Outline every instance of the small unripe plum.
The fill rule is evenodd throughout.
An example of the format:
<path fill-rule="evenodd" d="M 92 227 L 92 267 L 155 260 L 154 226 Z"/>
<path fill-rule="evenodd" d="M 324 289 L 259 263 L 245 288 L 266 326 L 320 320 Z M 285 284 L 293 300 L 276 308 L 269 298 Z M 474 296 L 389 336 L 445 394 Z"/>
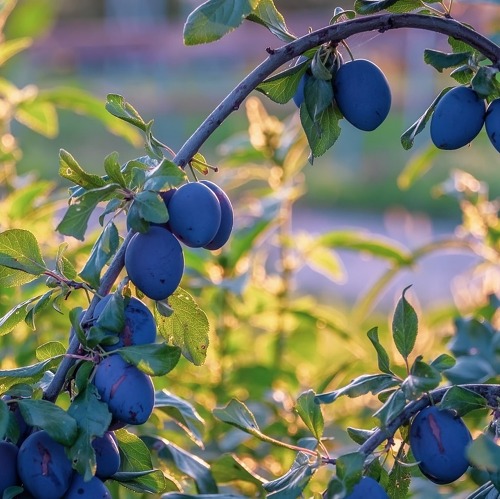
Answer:
<path fill-rule="evenodd" d="M 17 469 L 17 463 L 18 447 L 11 443 L 4 441 L 0 441 L 0 463 L 1 467 L 0 478 L 0 497 L 2 497 L 5 490 L 11 486 L 20 485 L 20 481 Z"/>
<path fill-rule="evenodd" d="M 75 472 L 70 486 L 64 498 L 67 499 L 80 499 L 84 498 L 101 499 L 112 499 L 112 495 L 104 483 L 98 477 L 93 477 L 88 481 L 84 481 L 83 476 Z"/>
<path fill-rule="evenodd" d="M 221 212 L 221 220 L 219 228 L 215 236 L 209 243 L 203 247 L 210 250 L 216 250 L 221 248 L 229 239 L 233 227 L 234 217 L 231 201 L 224 191 L 219 186 L 212 182 L 207 180 L 202 180 L 199 182 L 205 185 L 214 192 L 220 204 Z"/>
<path fill-rule="evenodd" d="M 125 298 L 126 305 L 124 310 L 125 318 L 125 326 L 118 336 L 118 342 L 112 345 L 102 345 L 104 350 L 109 351 L 126 346 L 139 345 L 154 343 L 156 336 L 156 326 L 154 318 L 147 306 L 137 298 Z M 107 295 L 96 305 L 93 316 L 96 318 L 101 314 L 112 295 Z"/>
<path fill-rule="evenodd" d="M 101 437 L 95 437 L 92 443 L 96 456 L 96 476 L 104 480 L 115 474 L 119 469 L 121 461 L 117 442 L 113 432 L 108 431 Z"/>
<path fill-rule="evenodd" d="M 126 250 L 125 257 L 125 265 L 128 276 L 135 286 L 148 297 L 154 300 L 163 300 L 172 294 L 178 286 L 181 280 L 184 268 L 184 259 L 181 246 L 175 237 L 167 229 L 160 227 L 151 227 L 147 233 L 138 233 L 133 236 Z"/>
<path fill-rule="evenodd" d="M 348 499 L 385 499 L 389 497 L 385 490 L 383 488 L 377 481 L 370 477 L 364 476 L 354 487 L 351 493 L 345 497 Z"/>
<path fill-rule="evenodd" d="M 71 462 L 66 455 L 63 445 L 56 442 L 43 430 L 32 434 L 24 441 L 19 450 L 17 464 L 19 475 L 24 486 L 36 499 L 57 499 L 62 497 L 68 488 L 70 483 L 73 471 Z"/>
<path fill-rule="evenodd" d="M 95 372 L 94 383 L 102 400 L 107 403 L 110 412 L 114 418 L 128 424 L 138 425 L 146 422 L 151 414 L 154 406 L 154 388 L 151 378 L 133 365 L 128 363 L 117 353 L 104 358 L 97 366 Z"/>
<path fill-rule="evenodd" d="M 221 207 L 216 195 L 207 186 L 200 182 L 190 182 L 179 187 L 172 196 L 168 203 L 169 221 L 169 225 L 173 234 L 186 245 L 192 247 L 202 247 L 210 243 L 214 238 L 218 232 L 221 221 Z"/>
<path fill-rule="evenodd" d="M 451 411 L 446 409 L 440 410 L 435 406 L 430 406 L 419 412 L 411 424 L 409 439 L 410 447 L 422 473 L 432 481 L 438 484 L 446 484 L 455 481 L 465 473 L 469 465 L 466 455 L 466 448 L 471 440 L 471 434 L 461 418 L 457 416 Z"/>
<path fill-rule="evenodd" d="M 484 123 L 485 117 L 485 102 L 475 91 L 468 87 L 460 86 L 450 90 L 438 101 L 431 118 L 430 132 L 431 140 L 437 148 L 447 150 L 453 150 L 464 146 L 471 142 L 479 133 Z"/>
<path fill-rule="evenodd" d="M 487 110 L 485 120 L 485 126 L 487 134 L 492 144 L 499 153 L 500 151 L 500 98 L 497 98 L 490 103 Z"/>
<path fill-rule="evenodd" d="M 340 110 L 348 122 L 357 128 L 366 131 L 371 131 L 377 128 L 385 119 L 390 111 L 391 103 L 391 93 L 389 85 L 385 76 L 378 66 L 370 61 L 362 59 L 358 59 L 341 65 L 333 80 L 334 98 Z"/>

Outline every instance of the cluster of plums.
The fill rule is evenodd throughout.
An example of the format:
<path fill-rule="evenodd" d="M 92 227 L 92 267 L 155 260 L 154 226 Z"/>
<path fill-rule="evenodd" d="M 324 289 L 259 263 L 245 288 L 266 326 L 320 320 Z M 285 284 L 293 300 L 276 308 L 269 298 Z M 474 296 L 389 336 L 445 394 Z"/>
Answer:
<path fill-rule="evenodd" d="M 75 499 L 85 497 L 100 499 L 104 499 L 112 497 L 104 482 L 118 471 L 121 463 L 119 450 L 114 432 L 108 431 L 101 437 L 95 437 L 92 442 L 96 457 L 96 473 L 88 482 L 72 468 L 72 463 L 66 454 L 64 446 L 52 439 L 46 431 L 29 427 L 24 420 L 15 401 L 8 400 L 9 410 L 19 426 L 19 437 L 16 444 L 6 440 L 0 442 L 0 498 L 8 487 L 22 486 L 26 492 L 18 497 L 40 499 Z"/>
<path fill-rule="evenodd" d="M 391 103 L 391 92 L 387 79 L 379 67 L 370 61 L 362 59 L 355 59 L 344 64 L 338 54 L 335 60 L 339 62 L 332 72 L 333 99 L 338 108 L 347 121 L 360 130 L 367 131 L 375 130 L 385 119 L 390 111 Z M 300 81 L 293 99 L 296 105 L 300 107 L 304 101 L 304 93 L 309 79 L 314 77 L 311 71 L 307 69 Z"/>
<path fill-rule="evenodd" d="M 188 247 L 218 250 L 228 241 L 233 225 L 233 210 L 230 200 L 223 190 L 212 182 L 203 179 L 202 181 L 186 183 L 177 189 L 173 188 L 162 193 L 169 216 L 168 223 L 160 225 L 152 224 L 146 233 L 136 233 L 132 238 L 126 250 L 125 259 L 125 268 L 132 283 L 145 295 L 154 300 L 163 300 L 169 297 L 179 285 L 184 269 L 184 256 L 179 240 Z"/>
<path fill-rule="evenodd" d="M 459 86 L 448 91 L 438 102 L 432 115 L 430 131 L 431 139 L 436 147 L 447 150 L 454 150 L 469 144 L 479 133 L 484 125 L 488 136 L 495 149 L 500 153 L 500 98 L 493 100 L 487 108 L 484 99 L 475 92 L 471 87 Z"/>

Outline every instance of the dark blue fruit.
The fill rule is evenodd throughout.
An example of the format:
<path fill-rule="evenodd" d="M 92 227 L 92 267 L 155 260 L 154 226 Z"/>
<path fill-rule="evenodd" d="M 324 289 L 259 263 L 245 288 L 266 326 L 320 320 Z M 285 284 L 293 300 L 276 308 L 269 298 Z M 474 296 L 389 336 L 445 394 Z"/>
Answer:
<path fill-rule="evenodd" d="M 371 131 L 377 128 L 385 119 L 390 111 L 391 103 L 391 91 L 385 75 L 375 64 L 367 60 L 358 59 L 344 64 L 339 68 L 333 81 L 334 97 L 338 107 L 348 122 L 357 128 L 366 131 Z"/>
<path fill-rule="evenodd" d="M 5 490 L 11 486 L 20 485 L 20 482 L 17 469 L 17 463 L 18 447 L 9 442 L 3 441 L 0 444 L 0 464 L 1 468 L 0 475 L 0 497 L 2 497 Z"/>
<path fill-rule="evenodd" d="M 114 418 L 127 424 L 139 425 L 145 423 L 151 414 L 154 406 L 154 388 L 151 378 L 133 365 L 124 361 L 120 355 L 114 354 L 103 359 L 97 366 L 95 372 L 94 383 L 102 400 L 107 403 L 110 412 Z"/>
<path fill-rule="evenodd" d="M 210 243 L 216 235 L 221 222 L 221 208 L 216 196 L 207 186 L 200 182 L 190 182 L 179 187 L 172 196 L 168 204 L 169 220 L 169 225 L 173 234 L 186 245 L 192 247 L 202 247 Z"/>
<path fill-rule="evenodd" d="M 104 480 L 115 474 L 119 469 L 121 460 L 120 459 L 119 449 L 113 432 L 107 432 L 101 437 L 95 437 L 92 443 L 96 456 L 96 476 Z"/>
<path fill-rule="evenodd" d="M 125 259 L 125 265 L 128 276 L 135 286 L 148 297 L 154 300 L 163 300 L 172 294 L 179 285 L 184 269 L 184 259 L 181 246 L 175 237 L 167 229 L 160 227 L 151 227 L 147 233 L 138 233 L 133 236 L 126 250 Z"/>
<path fill-rule="evenodd" d="M 17 464 L 19 475 L 24 486 L 36 499 L 57 499 L 62 497 L 68 488 L 70 483 L 73 472 L 71 462 L 66 455 L 64 447 L 60 444 L 56 442 L 44 431 L 39 431 L 32 434 L 24 441 L 19 450 Z"/>
<path fill-rule="evenodd" d="M 409 442 L 414 456 L 422 473 L 432 481 L 438 484 L 445 484 L 453 482 L 463 475 L 469 466 L 466 456 L 466 448 L 471 440 L 471 435 L 462 419 L 449 410 L 440 410 L 434 406 L 426 408 L 419 412 L 411 424 Z"/>
<path fill-rule="evenodd" d="M 70 486 L 64 498 L 67 499 L 81 499 L 85 498 L 100 499 L 112 499 L 111 493 L 102 481 L 98 477 L 93 477 L 88 481 L 84 481 L 83 476 L 75 472 Z"/>
<path fill-rule="evenodd" d="M 216 196 L 219 202 L 221 210 L 221 220 L 219 228 L 215 236 L 204 248 L 211 250 L 216 250 L 221 248 L 229 239 L 233 227 L 234 217 L 232 205 L 230 199 L 226 194 L 219 186 L 212 182 L 207 180 L 203 180 L 199 182 L 209 187 Z"/>
<path fill-rule="evenodd" d="M 485 126 L 487 134 L 492 144 L 499 153 L 500 151 L 500 98 L 497 98 L 490 103 L 487 110 L 485 120 Z"/>
<path fill-rule="evenodd" d="M 125 327 L 118 336 L 119 341 L 112 345 L 102 345 L 105 351 L 109 351 L 123 347 L 135 345 L 140 345 L 152 343 L 156 340 L 156 326 L 154 318 L 147 306 L 137 298 L 132 297 L 130 298 L 125 298 Z M 94 310 L 94 317 L 98 318 L 113 295 L 107 295 L 97 304 Z"/>
<path fill-rule="evenodd" d="M 452 89 L 445 94 L 438 102 L 432 115 L 430 129 L 431 140 L 437 148 L 447 150 L 453 150 L 464 146 L 471 142 L 479 133 L 484 123 L 485 117 L 485 102 L 475 91 L 468 87 L 460 86 Z"/>
<path fill-rule="evenodd" d="M 293 97 L 293 100 L 296 106 L 299 108 L 304 101 L 305 96 L 304 95 L 305 86 L 307 82 L 307 81 L 311 76 L 306 72 L 301 78 L 298 85 L 295 93 Z"/>
<path fill-rule="evenodd" d="M 365 476 L 357 483 L 350 494 L 346 496 L 346 499 L 385 499 L 389 497 L 388 495 L 381 485 L 377 481 L 370 477 Z"/>

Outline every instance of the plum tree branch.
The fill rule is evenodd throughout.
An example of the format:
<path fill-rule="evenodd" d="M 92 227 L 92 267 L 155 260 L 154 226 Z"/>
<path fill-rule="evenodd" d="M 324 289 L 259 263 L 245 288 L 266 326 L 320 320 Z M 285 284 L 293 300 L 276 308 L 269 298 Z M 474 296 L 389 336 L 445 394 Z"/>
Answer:
<path fill-rule="evenodd" d="M 237 110 L 245 98 L 265 79 L 284 64 L 308 50 L 328 42 L 335 44 L 354 35 L 364 32 L 375 31 L 384 32 L 395 29 L 408 28 L 427 30 L 447 35 L 467 43 L 491 60 L 494 66 L 500 69 L 500 47 L 486 37 L 452 18 L 438 17 L 412 13 L 408 14 L 381 14 L 357 18 L 319 29 L 277 49 L 268 49 L 269 55 L 262 63 L 238 84 L 206 119 L 186 142 L 178 152 L 173 161 L 181 167 L 185 167 L 203 144 L 233 111 Z"/>

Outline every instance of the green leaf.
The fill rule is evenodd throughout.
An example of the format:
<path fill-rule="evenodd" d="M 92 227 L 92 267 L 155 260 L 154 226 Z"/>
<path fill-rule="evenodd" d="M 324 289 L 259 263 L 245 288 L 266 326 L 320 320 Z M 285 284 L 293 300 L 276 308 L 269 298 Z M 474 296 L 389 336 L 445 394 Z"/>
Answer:
<path fill-rule="evenodd" d="M 23 229 L 11 229 L 0 233 L 0 266 L 4 266 L 14 270 L 18 270 L 34 276 L 38 276 L 42 274 L 47 270 L 46 265 L 41 255 L 37 240 L 31 232 Z"/>
<path fill-rule="evenodd" d="M 91 348 L 101 343 L 108 344 L 114 344 L 118 340 L 117 336 L 122 332 L 125 327 L 125 304 L 123 296 L 118 291 L 111 295 L 93 326 L 89 330 L 87 338 L 87 343 Z M 113 341 L 107 341 L 105 340 L 115 340 Z"/>
<path fill-rule="evenodd" d="M 384 373 L 389 374 L 393 374 L 390 368 L 390 361 L 387 352 L 384 348 L 379 341 L 378 334 L 378 328 L 374 327 L 368 331 L 367 335 L 372 344 L 377 352 L 378 364 L 379 369 Z"/>
<path fill-rule="evenodd" d="M 421 117 L 406 130 L 402 135 L 400 140 L 402 145 L 405 150 L 409 150 L 413 145 L 416 135 L 423 131 L 428 121 L 429 121 L 436 106 L 440 100 L 452 87 L 445 87 L 434 100 Z"/>
<path fill-rule="evenodd" d="M 402 388 L 408 400 L 414 400 L 421 396 L 422 394 L 431 390 L 437 387 L 441 380 L 441 375 L 439 371 L 432 366 L 424 362 L 419 358 L 417 358 L 411 368 L 409 376 L 403 381 Z"/>
<path fill-rule="evenodd" d="M 424 62 L 434 67 L 437 71 L 441 72 L 445 69 L 459 66 L 463 64 L 467 63 L 472 54 L 469 52 L 460 52 L 446 53 L 430 49 L 424 49 Z"/>
<path fill-rule="evenodd" d="M 0 441 L 3 440 L 7 432 L 9 424 L 10 415 L 10 411 L 8 406 L 4 401 L 0 399 Z"/>
<path fill-rule="evenodd" d="M 337 476 L 345 485 L 347 490 L 352 491 L 353 486 L 358 483 L 362 476 L 365 458 L 366 456 L 362 453 L 354 452 L 352 453 L 343 455 L 338 457 L 336 461 L 336 472 Z"/>
<path fill-rule="evenodd" d="M 389 480 L 387 486 L 387 492 L 390 499 L 398 499 L 402 497 L 407 497 L 411 481 L 411 471 L 409 467 L 404 465 L 407 463 L 407 457 L 402 447 L 399 450 L 393 466 L 389 474 Z"/>
<path fill-rule="evenodd" d="M 179 287 L 168 299 L 168 303 L 174 312 L 169 318 L 165 317 L 158 313 L 155 307 L 155 316 L 159 332 L 168 341 L 181 348 L 183 356 L 195 365 L 201 365 L 205 362 L 209 341 L 209 323 L 206 315 L 199 307 L 189 293 Z"/>
<path fill-rule="evenodd" d="M 324 422 L 321 407 L 315 402 L 315 394 L 313 390 L 309 390 L 302 393 L 298 398 L 295 406 L 295 410 L 309 429 L 311 431 L 318 441 L 322 438 L 324 427 Z"/>
<path fill-rule="evenodd" d="M 53 138 L 57 136 L 59 130 L 57 113 L 55 108 L 51 103 L 40 101 L 36 98 L 21 102 L 15 111 L 15 119 L 20 123 L 39 134 L 49 138 Z"/>
<path fill-rule="evenodd" d="M 318 243 L 333 249 L 342 248 L 351 250 L 364 252 L 374 256 L 392 261 L 402 265 L 408 265 L 412 260 L 411 253 L 405 248 L 394 243 L 395 242 L 378 235 L 356 231 L 341 230 L 343 231 L 333 231 L 320 236 L 317 240 Z"/>
<path fill-rule="evenodd" d="M 315 77 L 311 77 L 307 79 L 304 89 L 304 103 L 311 120 L 315 123 L 317 123 L 323 113 L 332 105 L 333 97 L 333 88 L 330 80 L 322 79 Z M 320 66 L 327 72 L 329 73 L 327 69 L 323 66 Z"/>
<path fill-rule="evenodd" d="M 27 315 L 27 306 L 40 298 L 40 296 L 36 296 L 20 303 L 10 310 L 2 317 L 0 319 L 0 336 L 7 334 L 13 330 L 15 326 L 24 320 Z"/>
<path fill-rule="evenodd" d="M 309 66 L 309 61 L 306 61 L 274 75 L 261 82 L 256 88 L 256 90 L 262 93 L 275 102 L 283 105 L 292 99 L 296 91 L 300 81 Z"/>
<path fill-rule="evenodd" d="M 354 4 L 354 8 L 356 13 L 364 15 L 377 13 L 383 10 L 385 10 L 394 5 L 399 0 L 356 0 Z"/>
<path fill-rule="evenodd" d="M 355 18 L 356 16 L 356 12 L 352 10 L 345 10 L 341 7 L 336 7 L 334 11 L 334 13 L 331 19 L 330 20 L 329 24 L 332 25 L 341 20 L 350 20 Z"/>
<path fill-rule="evenodd" d="M 196 494 L 196 495 L 181 493 L 172 492 L 164 495 L 162 499 L 246 499 L 246 496 L 237 495 L 233 494 L 226 493 L 216 494 Z"/>
<path fill-rule="evenodd" d="M 463 85 L 469 85 L 474 75 L 474 71 L 472 69 L 469 65 L 463 65 L 450 72 L 450 76 L 454 79 L 459 83 Z"/>
<path fill-rule="evenodd" d="M 12 486 L 5 489 L 5 490 L 3 494 L 2 499 L 13 499 L 16 497 L 21 497 L 22 492 L 24 492 L 24 490 L 22 486 Z"/>
<path fill-rule="evenodd" d="M 466 453 L 467 458 L 472 466 L 481 470 L 485 470 L 491 472 L 496 472 L 500 471 L 500 447 L 490 438 L 484 434 L 480 434 L 467 448 Z"/>
<path fill-rule="evenodd" d="M 72 445 L 77 436 L 77 424 L 74 418 L 60 407 L 51 402 L 45 400 L 19 399 L 17 402 L 23 418 L 28 425 L 42 428 L 56 441 L 67 446 Z"/>
<path fill-rule="evenodd" d="M 134 199 L 134 203 L 137 207 L 140 217 L 147 222 L 158 223 L 163 223 L 167 222 L 169 217 L 165 203 L 159 194 L 156 192 L 145 190 L 137 194 Z"/>
<path fill-rule="evenodd" d="M 76 160 L 68 151 L 61 149 L 59 153 L 59 175 L 82 187 L 87 190 L 99 188 L 106 185 L 106 181 L 97 175 L 86 172 L 79 164 Z"/>
<path fill-rule="evenodd" d="M 347 432 L 350 438 L 357 444 L 361 445 L 367 441 L 377 430 L 372 430 L 360 429 L 351 427 L 347 427 Z"/>
<path fill-rule="evenodd" d="M 94 385 L 89 383 L 84 390 L 80 391 L 71 404 L 68 410 L 68 414 L 76 420 L 78 428 L 78 437 L 68 451 L 68 456 L 72 461 L 74 469 L 83 476 L 85 480 L 90 480 L 95 473 L 96 465 L 96 458 L 94 449 L 92 445 L 92 439 L 95 437 L 102 437 L 107 430 L 111 422 L 112 417 L 109 411 L 106 403 L 100 401 L 99 395 Z"/>
<path fill-rule="evenodd" d="M 214 461 L 211 465 L 212 474 L 217 483 L 228 483 L 233 481 L 246 482 L 252 483 L 260 487 L 266 480 L 256 474 L 242 461 L 235 454 L 223 454 Z"/>
<path fill-rule="evenodd" d="M 32 384 L 41 379 L 47 369 L 50 369 L 54 367 L 60 362 L 60 358 L 55 359 L 51 359 L 40 362 L 39 363 L 14 369 L 0 370 L 0 393 L 4 392 L 12 386 L 21 383 Z"/>
<path fill-rule="evenodd" d="M 405 299 L 405 294 L 409 287 L 408 287 L 403 290 L 402 295 L 396 307 L 393 318 L 392 325 L 393 338 L 396 346 L 401 355 L 406 361 L 409 355 L 412 351 L 414 347 L 418 331 L 418 318 L 415 311 L 409 302 Z"/>
<path fill-rule="evenodd" d="M 118 184 L 122 187 L 127 187 L 126 181 L 122 171 L 121 170 L 121 166 L 118 160 L 119 156 L 117 152 L 113 152 L 107 156 L 104 161 L 104 168 L 108 176 L 111 181 Z"/>
<path fill-rule="evenodd" d="M 291 42 L 297 38 L 289 32 L 285 22 L 285 20 L 281 13 L 279 12 L 274 4 L 273 0 L 260 0 L 257 7 L 247 16 L 247 20 L 263 25 L 273 34 L 286 43 Z"/>
<path fill-rule="evenodd" d="M 75 237 L 75 238 L 83 241 L 89 220 L 94 210 L 99 203 L 108 199 L 116 191 L 119 186 L 116 184 L 110 184 L 101 188 L 89 190 L 78 198 L 75 203 L 70 205 L 63 218 L 56 229 L 62 234 Z"/>
<path fill-rule="evenodd" d="M 339 125 L 339 121 L 341 117 L 340 112 L 332 105 L 329 106 L 313 121 L 310 116 L 306 106 L 302 105 L 300 109 L 300 120 L 308 141 L 311 151 L 312 157 L 319 157 L 332 147 L 340 135 L 341 130 Z"/>
<path fill-rule="evenodd" d="M 454 366 L 456 362 L 454 358 L 447 354 L 442 354 L 432 361 L 430 365 L 436 369 L 440 372 L 441 372 L 450 368 Z"/>
<path fill-rule="evenodd" d="M 142 371 L 151 376 L 162 376 L 170 372 L 177 364 L 181 355 L 181 350 L 178 346 L 167 345 L 165 342 L 160 344 L 149 344 L 130 346 L 123 348 L 117 349 L 112 353 L 118 353 L 126 361 L 136 366 Z"/>
<path fill-rule="evenodd" d="M 423 14 L 426 8 L 422 9 L 425 5 L 422 0 L 397 0 L 397 2 L 387 7 L 386 10 L 393 13 L 400 13 L 398 14 L 404 13 L 411 12 L 415 10 L 421 10 Z"/>
<path fill-rule="evenodd" d="M 474 410 L 483 409 L 488 406 L 487 400 L 479 394 L 472 391 L 466 388 L 458 386 L 452 386 L 446 393 L 439 405 L 439 409 L 449 409 L 457 413 L 457 415 L 461 417 Z"/>
<path fill-rule="evenodd" d="M 301 496 L 304 489 L 307 485 L 316 470 L 316 466 L 310 463 L 308 456 L 300 451 L 290 469 L 286 474 L 279 478 L 268 482 L 263 485 L 264 489 L 268 492 L 267 498 L 276 499 L 294 499 Z"/>
<path fill-rule="evenodd" d="M 496 80 L 496 76 L 499 70 L 490 66 L 481 66 L 471 81 L 471 85 L 474 91 L 484 98 L 491 94 L 495 93 L 497 89 Z"/>
<path fill-rule="evenodd" d="M 262 433 L 261 432 L 253 414 L 243 402 L 233 398 L 224 408 L 215 408 L 213 411 L 213 415 L 218 419 L 226 423 L 233 425 L 242 430 L 255 436 Z"/>
<path fill-rule="evenodd" d="M 404 408 L 406 403 L 406 399 L 404 394 L 402 390 L 398 390 L 393 393 L 389 397 L 384 404 L 373 416 L 379 419 L 383 428 L 395 417 L 401 413 Z"/>
<path fill-rule="evenodd" d="M 167 487 L 167 481 L 162 472 L 158 470 L 153 470 L 151 455 L 149 450 L 145 443 L 135 435 L 124 429 L 121 429 L 114 432 L 119 444 L 121 458 L 121 472 L 145 472 L 145 474 L 141 474 L 134 476 L 128 476 L 121 473 L 114 475 L 113 479 L 115 479 L 127 487 L 138 492 L 145 492 L 159 493 L 164 492 Z"/>
<path fill-rule="evenodd" d="M 59 245 L 56 257 L 56 268 L 59 273 L 69 279 L 76 279 L 78 275 L 73 265 L 64 255 L 64 253 L 69 246 L 67 242 L 64 242 Z"/>
<path fill-rule="evenodd" d="M 161 190 L 178 186 L 182 184 L 186 181 L 187 177 L 184 170 L 168 159 L 164 158 L 156 167 L 146 173 L 145 181 L 143 186 L 144 190 L 160 191 Z"/>
<path fill-rule="evenodd" d="M 194 443 L 203 448 L 202 434 L 205 425 L 204 421 L 193 406 L 188 402 L 165 390 L 155 392 L 155 408 L 158 408 L 172 418 L 174 422 L 184 430 Z"/>
<path fill-rule="evenodd" d="M 23 37 L 7 40 L 2 40 L 2 43 L 0 45 L 0 66 L 4 65 L 9 59 L 24 50 L 31 46 L 33 40 L 29 37 Z"/>
<path fill-rule="evenodd" d="M 397 178 L 398 187 L 403 190 L 407 190 L 413 185 L 415 181 L 422 177 L 431 167 L 435 158 L 439 155 L 440 150 L 432 144 L 427 147 L 420 150 L 410 158 Z"/>
<path fill-rule="evenodd" d="M 192 478 L 195 482 L 198 493 L 202 494 L 207 493 L 218 493 L 217 485 L 213 477 L 208 464 L 198 457 L 193 455 L 174 444 L 166 440 L 159 437 L 150 437 L 144 436 L 142 439 L 148 447 L 156 451 L 160 460 L 165 461 L 167 465 L 171 466 L 172 464 L 183 473 Z"/>
<path fill-rule="evenodd" d="M 184 26 L 184 43 L 187 45 L 193 45 L 207 43 L 215 41 L 219 39 L 239 26 L 248 15 L 252 13 L 253 7 L 258 2 L 247 0 L 208 0 L 191 12 L 188 17 Z"/>
<path fill-rule="evenodd" d="M 109 222 L 105 227 L 94 244 L 89 257 L 84 267 L 80 273 L 80 277 L 96 289 L 99 288 L 101 272 L 104 267 L 115 254 L 118 249 L 120 242 L 119 234 L 116 226 L 113 222 Z"/>
<path fill-rule="evenodd" d="M 66 348 L 62 343 L 55 341 L 45 343 L 37 348 L 35 354 L 38 361 L 49 360 L 56 357 L 64 355 L 66 352 Z"/>
<path fill-rule="evenodd" d="M 329 392 L 317 395 L 315 399 L 317 403 L 325 404 L 334 402 L 338 397 L 345 395 L 351 398 L 359 397 L 368 393 L 376 394 L 382 391 L 400 384 L 400 380 L 392 375 L 386 374 L 365 374 L 356 378 L 343 388 Z"/>
<path fill-rule="evenodd" d="M 135 126 L 145 132 L 147 128 L 147 125 L 143 119 L 133 106 L 124 99 L 121 95 L 115 94 L 108 94 L 105 107 L 108 112 L 114 116 Z"/>
<path fill-rule="evenodd" d="M 490 378 L 495 376 L 496 372 L 490 363 L 482 357 L 478 355 L 466 356 L 457 358 L 456 364 L 451 368 L 447 369 L 443 373 L 449 381 L 450 380 L 453 384 L 484 383 Z"/>

